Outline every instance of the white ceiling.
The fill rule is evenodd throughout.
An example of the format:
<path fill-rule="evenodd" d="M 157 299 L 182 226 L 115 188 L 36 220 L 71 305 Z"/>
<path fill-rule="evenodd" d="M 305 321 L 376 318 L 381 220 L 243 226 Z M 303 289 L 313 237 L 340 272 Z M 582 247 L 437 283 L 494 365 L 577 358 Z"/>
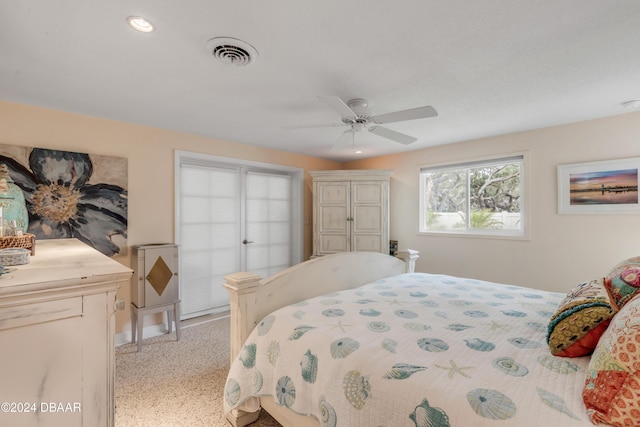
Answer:
<path fill-rule="evenodd" d="M 419 139 L 408 147 L 367 132 L 355 134 L 355 147 L 363 150 L 362 158 L 630 112 L 621 106 L 621 102 L 640 98 L 640 0 L 631 0 L 271 0 L 0 0 L 0 99 L 124 121 L 337 160 L 353 159 L 352 147 L 337 153 L 329 150 L 345 128 L 326 127 L 291 130 L 285 127 L 337 123 L 341 117 L 317 97 L 335 95 L 345 99 L 368 98 L 373 115 L 432 104 L 439 113 L 438 117 L 384 125 Z M 259 52 L 258 60 L 246 67 L 231 66 L 214 59 L 204 46 L 212 37 L 234 37 L 253 45 Z M 129 15 L 142 15 L 154 23 L 157 31 L 147 34 L 136 32 L 125 23 Z"/>

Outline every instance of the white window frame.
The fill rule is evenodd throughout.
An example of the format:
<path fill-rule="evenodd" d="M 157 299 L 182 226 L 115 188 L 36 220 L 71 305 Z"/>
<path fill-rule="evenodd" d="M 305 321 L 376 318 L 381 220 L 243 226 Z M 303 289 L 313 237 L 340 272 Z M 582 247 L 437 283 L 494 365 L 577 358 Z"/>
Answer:
<path fill-rule="evenodd" d="M 528 240 L 529 236 L 528 215 L 529 196 L 528 179 L 528 152 L 515 153 L 457 162 L 452 162 L 432 164 L 420 166 L 418 170 L 419 182 L 419 234 L 424 235 L 445 235 L 469 237 L 480 237 Z M 450 230 L 435 230 L 426 228 L 425 195 L 423 172 L 448 169 L 462 169 L 494 164 L 503 162 L 505 161 L 518 161 L 520 164 L 520 225 L 520 229 L 510 229 L 506 230 L 494 229 L 474 229 Z"/>

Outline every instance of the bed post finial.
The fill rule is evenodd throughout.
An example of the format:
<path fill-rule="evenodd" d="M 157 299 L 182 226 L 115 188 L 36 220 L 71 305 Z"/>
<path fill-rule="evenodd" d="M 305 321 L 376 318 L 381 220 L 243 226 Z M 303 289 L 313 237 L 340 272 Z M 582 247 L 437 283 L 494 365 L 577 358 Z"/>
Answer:
<path fill-rule="evenodd" d="M 406 273 L 415 273 L 415 265 L 416 261 L 419 257 L 419 252 L 415 250 L 409 249 L 404 250 L 398 250 L 395 256 L 400 259 L 406 263 Z"/>

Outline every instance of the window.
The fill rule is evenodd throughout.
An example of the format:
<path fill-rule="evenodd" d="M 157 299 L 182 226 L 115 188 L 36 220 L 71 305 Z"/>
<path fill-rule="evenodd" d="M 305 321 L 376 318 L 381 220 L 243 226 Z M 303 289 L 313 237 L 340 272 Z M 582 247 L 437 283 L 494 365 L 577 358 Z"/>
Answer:
<path fill-rule="evenodd" d="M 421 168 L 420 173 L 420 232 L 502 236 L 524 236 L 525 229 L 523 211 L 524 156 L 520 155 L 513 157 Z"/>

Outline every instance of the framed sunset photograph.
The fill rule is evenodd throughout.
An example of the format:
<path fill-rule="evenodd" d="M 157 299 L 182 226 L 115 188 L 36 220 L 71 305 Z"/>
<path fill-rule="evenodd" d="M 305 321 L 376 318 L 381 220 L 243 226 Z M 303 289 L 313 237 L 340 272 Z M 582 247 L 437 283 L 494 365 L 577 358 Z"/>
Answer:
<path fill-rule="evenodd" d="M 640 158 L 629 158 L 623 159 L 575 164 L 559 165 L 557 170 L 558 182 L 558 213 L 562 214 L 585 213 L 640 213 L 638 190 L 640 163 Z"/>

